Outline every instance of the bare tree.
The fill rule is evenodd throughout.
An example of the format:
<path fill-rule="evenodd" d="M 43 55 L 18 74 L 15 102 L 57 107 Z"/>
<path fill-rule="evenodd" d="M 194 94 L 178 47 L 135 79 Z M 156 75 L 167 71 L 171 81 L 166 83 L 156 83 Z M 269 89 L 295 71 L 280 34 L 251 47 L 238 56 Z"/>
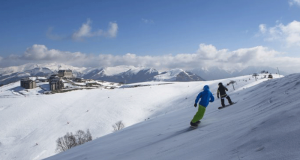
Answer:
<path fill-rule="evenodd" d="M 79 145 L 84 144 L 84 143 L 92 140 L 92 137 L 88 129 L 86 134 L 84 131 L 80 130 L 78 130 L 75 135 L 77 144 Z"/>
<path fill-rule="evenodd" d="M 67 134 L 65 136 L 58 138 L 56 142 L 57 142 L 57 146 L 56 151 L 61 152 L 65 151 L 76 146 L 77 145 L 75 136 L 71 133 L 67 132 Z"/>
<path fill-rule="evenodd" d="M 86 142 L 91 141 L 92 141 L 92 136 L 88 128 L 86 135 L 85 133 L 85 138 Z"/>
<path fill-rule="evenodd" d="M 57 146 L 56 151 L 59 152 L 63 152 L 78 145 L 80 145 L 92 140 L 92 137 L 90 132 L 89 131 L 88 129 L 86 133 L 84 131 L 80 130 L 78 130 L 74 136 L 71 131 L 71 133 L 68 132 L 65 136 L 58 138 L 56 142 L 57 142 Z"/>
<path fill-rule="evenodd" d="M 113 132 L 119 131 L 120 130 L 124 128 L 125 126 L 123 122 L 121 121 L 116 122 L 112 127 L 113 127 Z"/>

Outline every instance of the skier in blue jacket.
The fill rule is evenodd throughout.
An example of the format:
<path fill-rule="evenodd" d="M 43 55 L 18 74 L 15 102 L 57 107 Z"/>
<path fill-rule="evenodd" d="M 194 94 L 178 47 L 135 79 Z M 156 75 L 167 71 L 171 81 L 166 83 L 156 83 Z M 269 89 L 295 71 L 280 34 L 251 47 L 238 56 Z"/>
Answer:
<path fill-rule="evenodd" d="M 209 87 L 208 85 L 205 85 L 203 89 L 205 91 L 200 92 L 196 98 L 195 102 L 194 107 L 197 107 L 197 104 L 200 98 L 201 98 L 200 102 L 199 103 L 198 111 L 195 115 L 190 123 L 191 126 L 196 127 L 200 122 L 200 121 L 203 117 L 206 110 L 207 105 L 208 107 L 209 102 L 213 102 L 214 101 L 214 97 L 212 93 L 210 92 Z"/>

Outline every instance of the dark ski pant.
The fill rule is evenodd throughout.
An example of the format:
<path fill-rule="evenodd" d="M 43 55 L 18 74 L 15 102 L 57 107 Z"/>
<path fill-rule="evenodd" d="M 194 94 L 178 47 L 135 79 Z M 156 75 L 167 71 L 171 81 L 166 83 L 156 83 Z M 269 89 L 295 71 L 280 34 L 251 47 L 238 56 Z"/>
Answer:
<path fill-rule="evenodd" d="M 224 98 L 226 98 L 227 99 L 229 104 L 232 104 L 231 98 L 227 95 L 223 97 L 221 97 L 221 103 L 224 108 L 225 105 L 224 100 L 225 102 Z"/>
<path fill-rule="evenodd" d="M 206 110 L 207 109 L 203 106 L 199 104 L 198 111 L 193 118 L 191 122 L 194 123 L 195 123 L 203 118 L 204 114 Z"/>

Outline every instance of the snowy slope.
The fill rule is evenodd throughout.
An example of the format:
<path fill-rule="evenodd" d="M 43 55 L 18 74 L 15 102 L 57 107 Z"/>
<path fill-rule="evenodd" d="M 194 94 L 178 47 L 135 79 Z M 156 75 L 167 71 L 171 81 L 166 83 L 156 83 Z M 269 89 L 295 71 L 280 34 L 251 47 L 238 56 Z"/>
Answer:
<path fill-rule="evenodd" d="M 80 157 L 85 157 L 82 155 L 92 156 L 87 159 L 98 159 L 95 157 L 107 157 L 104 159 L 114 159 L 125 153 L 128 159 L 141 159 L 139 152 L 140 151 L 146 151 L 154 155 L 159 147 L 162 152 L 164 148 L 172 148 L 176 151 L 177 146 L 172 144 L 175 139 L 177 145 L 191 144 L 187 141 L 192 141 L 191 136 L 177 137 L 175 135 L 185 131 L 196 109 L 192 107 L 194 102 L 195 97 L 205 84 L 210 85 L 213 92 L 216 92 L 218 81 L 210 81 L 206 82 L 194 82 L 174 83 L 170 84 L 157 82 L 141 83 L 145 87 L 140 87 L 130 88 L 130 85 L 121 89 L 109 90 L 94 89 L 92 90 L 82 90 L 51 95 L 34 94 L 39 92 L 31 89 L 27 91 L 32 94 L 25 95 L 15 94 L 14 90 L 19 88 L 17 83 L 0 87 L 0 124 L 1 128 L 0 137 L 0 157 L 5 157 L 2 159 L 34 159 L 36 160 L 48 157 L 55 154 L 56 143 L 56 139 L 66 134 L 66 132 L 74 132 L 80 129 L 83 130 L 90 129 L 93 137 L 97 138 L 112 132 L 112 125 L 121 119 L 127 127 L 140 122 L 143 122 L 113 134 L 103 137 L 85 145 L 74 148 L 75 153 L 71 150 L 59 155 L 64 158 L 56 157 L 52 159 L 74 159 L 65 155 L 70 153 Z M 235 118 L 235 114 L 229 114 L 230 108 L 220 111 L 216 109 L 220 104 L 218 101 L 211 104 L 207 111 L 206 117 L 201 125 L 212 124 L 210 129 L 204 133 L 212 132 L 217 133 L 227 130 L 222 122 L 238 121 Z M 267 79 L 249 80 L 250 76 L 232 78 L 237 81 L 236 88 L 246 88 L 266 80 Z M 247 89 L 232 93 L 233 101 L 239 100 L 238 104 L 230 107 L 232 108 L 242 106 L 244 100 L 240 93 L 246 94 L 257 93 Z M 234 112 L 246 112 L 238 116 L 245 117 L 253 112 L 244 111 L 245 108 L 240 107 Z M 231 130 L 240 130 L 229 122 L 226 126 Z M 196 137 L 202 129 L 200 127 L 198 132 L 197 130 L 189 133 Z M 212 143 L 213 147 L 218 142 L 208 138 L 207 142 Z M 75 151 L 80 147 L 84 147 L 83 152 Z M 148 148 L 147 145 L 156 142 L 152 147 Z M 221 80 L 224 84 L 231 80 Z M 253 103 L 246 102 L 248 107 Z M 190 153 L 188 148 L 183 151 Z M 89 149 L 90 144 L 95 149 Z M 163 152 L 160 156 L 167 156 Z M 250 101 L 252 96 L 247 97 Z M 229 116 L 224 116 L 224 112 Z M 223 135 L 218 135 L 221 139 Z M 277 80 L 271 80 L 270 83 Z M 243 124 L 250 125 L 245 122 Z M 97 153 L 92 152 L 96 150 Z M 159 156 L 157 158 L 164 158 Z"/>
<path fill-rule="evenodd" d="M 271 80 L 258 84 L 259 82 L 250 83 L 245 86 L 239 86 L 239 90 L 231 92 L 231 98 L 239 103 L 224 109 L 218 111 L 217 107 L 221 104 L 218 100 L 210 104 L 199 128 L 192 130 L 188 129 L 188 123 L 191 119 L 196 111 L 192 106 L 194 98 L 191 93 L 195 93 L 196 89 L 191 89 L 190 94 L 183 94 L 179 97 L 183 98 L 183 95 L 188 95 L 188 100 L 168 101 L 168 106 L 180 109 L 173 112 L 166 112 L 167 114 L 127 128 L 119 132 L 102 137 L 47 159 L 48 160 L 60 159 L 69 160 L 79 160 L 86 159 L 91 160 L 104 159 L 108 160 L 119 159 L 137 160 L 142 159 L 197 159 L 214 160 L 218 159 L 227 160 L 238 159 L 251 160 L 255 159 L 260 160 L 295 160 L 300 159 L 300 141 L 299 137 L 300 129 L 299 125 L 300 119 L 300 102 L 299 98 L 300 84 L 300 74 L 294 74 L 279 79 Z M 195 87 L 199 87 L 204 84 L 200 82 L 192 82 L 188 83 L 183 83 Z M 215 92 L 217 81 L 209 83 Z"/>
<path fill-rule="evenodd" d="M 152 116 L 160 114 L 167 107 L 166 100 L 171 100 L 176 96 L 180 96 L 182 90 L 174 86 L 167 87 L 167 85 L 162 85 L 158 86 L 154 83 L 146 88 L 129 88 L 110 90 L 103 90 L 99 89 L 89 90 L 82 90 L 57 94 L 51 95 L 36 95 L 34 90 L 27 90 L 34 93 L 30 96 L 26 96 L 18 94 L 14 91 L 20 89 L 19 82 L 0 87 L 0 96 L 1 100 L 0 107 L 0 124 L 1 128 L 0 137 L 0 157 L 4 157 L 4 159 L 41 159 L 55 154 L 56 143 L 56 139 L 62 136 L 67 132 L 74 132 L 80 129 L 83 130 L 89 129 L 94 137 L 99 137 L 112 132 L 112 125 L 119 120 L 123 120 L 126 126 L 140 122 Z"/>

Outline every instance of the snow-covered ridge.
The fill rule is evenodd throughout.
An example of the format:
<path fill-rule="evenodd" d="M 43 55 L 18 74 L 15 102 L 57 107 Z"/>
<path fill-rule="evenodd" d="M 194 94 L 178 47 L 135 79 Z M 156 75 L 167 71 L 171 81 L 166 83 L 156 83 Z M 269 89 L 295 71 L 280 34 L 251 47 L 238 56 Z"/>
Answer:
<path fill-rule="evenodd" d="M 107 77 L 108 76 L 118 75 L 118 74 L 126 72 L 130 70 L 134 73 L 138 72 L 142 67 L 138 67 L 130 66 L 120 65 L 122 66 L 111 67 L 107 67 L 102 69 Z"/>
<path fill-rule="evenodd" d="M 84 75 L 84 78 L 88 79 L 92 79 L 110 81 L 114 82 L 133 83 L 149 81 L 199 81 L 203 80 L 201 77 L 195 74 L 185 71 L 181 69 L 172 69 L 168 71 L 163 72 L 159 72 L 155 69 L 151 68 L 138 67 L 134 67 L 130 66 L 132 67 L 115 67 L 99 69 L 94 70 Z"/>
<path fill-rule="evenodd" d="M 149 73 L 156 72 L 156 70 L 152 68 L 140 67 L 142 66 L 138 67 L 125 65 L 119 65 L 121 66 L 109 67 L 100 68 L 94 69 L 92 69 L 88 72 L 93 72 L 99 75 L 106 76 L 114 76 L 126 73 L 127 74 L 136 74 L 141 71 L 147 71 Z M 97 72 L 99 73 L 96 73 Z"/>
<path fill-rule="evenodd" d="M 169 81 L 176 80 L 177 75 L 182 72 L 186 72 L 184 70 L 180 69 L 170 69 L 172 70 L 160 73 L 160 75 L 155 76 L 155 79 L 159 81 L 163 81 L 165 80 Z"/>

